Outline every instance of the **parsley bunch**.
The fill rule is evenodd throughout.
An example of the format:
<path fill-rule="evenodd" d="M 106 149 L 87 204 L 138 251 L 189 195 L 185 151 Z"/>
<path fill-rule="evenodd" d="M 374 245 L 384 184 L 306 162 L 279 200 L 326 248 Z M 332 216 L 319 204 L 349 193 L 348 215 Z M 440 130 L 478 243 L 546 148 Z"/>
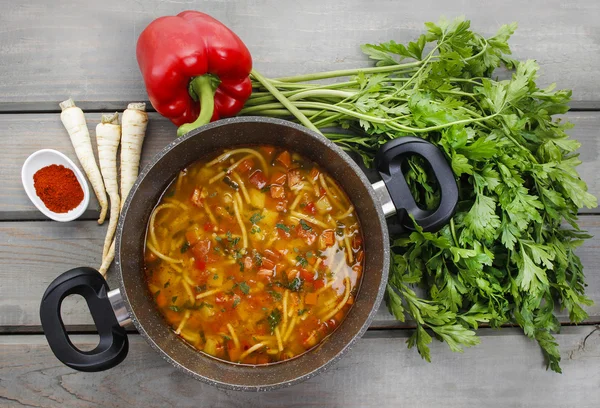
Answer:
<path fill-rule="evenodd" d="M 409 347 L 416 346 L 422 357 L 429 361 L 432 336 L 447 343 L 454 352 L 480 341 L 474 332 L 482 323 L 496 328 L 508 324 L 519 324 L 525 334 L 539 343 L 552 370 L 560 372 L 560 355 L 554 335 L 561 327 L 554 311 L 567 308 L 571 322 L 579 323 L 588 317 L 582 306 L 593 304 L 584 294 L 585 282 L 580 260 L 574 251 L 589 236 L 577 226 L 577 212 L 580 207 L 595 207 L 597 202 L 577 173 L 579 144 L 565 133 L 572 126 L 551 116 L 567 112 L 571 92 L 550 87 L 541 90 L 535 83 L 539 67 L 534 60 L 517 61 L 510 57 L 509 38 L 516 28 L 516 24 L 502 26 L 496 35 L 486 38 L 472 31 L 468 20 L 459 19 L 425 24 L 427 32 L 407 45 L 391 42 L 363 45 L 362 50 L 377 63 L 374 67 L 312 74 L 271 80 L 253 71 L 256 89 L 242 113 L 287 117 L 291 114 L 298 122 L 325 135 L 344 149 L 358 154 L 368 166 L 379 147 L 390 139 L 406 136 L 422 137 L 442 149 L 450 162 L 459 187 L 459 203 L 452 221 L 437 233 L 424 232 L 415 224 L 416 232 L 392 238 L 393 260 L 387 291 L 387 303 L 392 314 L 403 322 L 408 315 L 416 324 L 416 330 L 407 342 Z M 423 207 L 435 208 L 440 198 L 436 183 L 429 170 L 417 157 L 408 162 L 405 175 L 413 193 Z M 502 65 L 512 71 L 512 75 L 502 80 L 492 77 L 495 70 Z M 310 81 L 335 78 L 338 82 L 322 84 Z"/>

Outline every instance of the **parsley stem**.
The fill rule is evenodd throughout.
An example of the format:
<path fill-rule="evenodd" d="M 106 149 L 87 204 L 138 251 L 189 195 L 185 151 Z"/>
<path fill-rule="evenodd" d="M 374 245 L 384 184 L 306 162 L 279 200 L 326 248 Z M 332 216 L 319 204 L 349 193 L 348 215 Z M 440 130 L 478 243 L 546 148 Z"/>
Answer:
<path fill-rule="evenodd" d="M 303 113 L 295 106 L 274 86 L 264 77 L 256 71 L 257 70 L 252 69 L 251 73 L 253 77 L 257 80 L 279 100 L 302 124 L 308 128 L 318 133 L 321 133 Z"/>
<path fill-rule="evenodd" d="M 424 61 L 414 61 L 416 62 L 387 66 L 352 69 L 328 71 L 294 76 L 276 78 L 270 81 L 276 81 L 280 82 L 293 83 L 305 81 L 312 81 L 340 77 L 356 75 L 360 73 L 368 74 L 383 73 L 388 73 L 409 72 L 413 70 L 408 68 L 420 67 Z"/>
<path fill-rule="evenodd" d="M 450 218 L 450 228 L 451 232 L 455 245 L 455 246 L 459 247 L 459 245 L 455 230 L 455 228 L 454 217 Z"/>

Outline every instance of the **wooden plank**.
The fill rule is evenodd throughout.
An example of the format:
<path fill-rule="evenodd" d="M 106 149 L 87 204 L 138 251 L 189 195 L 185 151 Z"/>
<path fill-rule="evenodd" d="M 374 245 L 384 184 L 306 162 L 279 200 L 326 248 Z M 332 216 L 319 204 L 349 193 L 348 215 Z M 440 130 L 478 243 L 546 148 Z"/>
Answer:
<path fill-rule="evenodd" d="M 424 0 L 415 7 L 399 7 L 395 1 L 372 0 L 367 8 L 362 0 L 337 1 L 309 0 L 300 2 L 287 0 L 275 3 L 266 1 L 238 2 L 215 0 L 168 1 L 152 0 L 131 4 L 116 0 L 78 2 L 77 7 L 64 3 L 57 4 L 37 0 L 29 2 L 4 1 L 0 18 L 0 78 L 0 110 L 55 110 L 57 102 L 71 96 L 92 106 L 114 106 L 115 102 L 147 99 L 135 57 L 135 45 L 140 32 L 155 18 L 189 9 L 205 11 L 225 23 L 243 39 L 254 56 L 254 66 L 268 76 L 292 75 L 318 71 L 365 66 L 368 62 L 359 49 L 359 44 L 393 40 L 400 42 L 412 41 L 422 32 L 424 22 L 438 19 L 442 15 L 452 17 L 468 13 L 474 28 L 486 35 L 494 34 L 501 24 L 517 21 L 521 26 L 511 42 L 514 56 L 520 59 L 536 59 L 542 67 L 541 85 L 557 81 L 561 87 L 574 89 L 574 107 L 600 108 L 600 82 L 591 80 L 600 76 L 600 44 L 597 40 L 599 3 L 593 0 L 570 2 L 523 1 L 511 0 L 495 4 L 478 1 L 448 2 L 436 0 Z"/>
<path fill-rule="evenodd" d="M 490 335 L 491 329 L 480 329 L 481 344 L 460 354 L 450 352 L 446 345 L 435 342 L 432 347 L 433 364 L 425 363 L 414 350 L 407 350 L 404 344 L 405 332 L 378 332 L 376 338 L 369 334 L 358 342 L 354 349 L 327 371 L 307 381 L 291 387 L 269 392 L 253 393 L 221 390 L 199 382 L 177 371 L 160 357 L 137 335 L 130 336 L 130 353 L 121 365 L 109 371 L 98 373 L 77 372 L 61 364 L 51 353 L 43 336 L 0 336 L 0 404 L 13 407 L 41 407 L 66 406 L 89 407 L 191 407 L 206 406 L 201 401 L 210 401 L 210 407 L 280 407 L 284 402 L 287 407 L 395 407 L 400 406 L 461 408 L 467 406 L 505 407 L 510 406 L 549 408 L 560 407 L 596 408 L 600 401 L 598 390 L 600 383 L 600 331 L 592 327 L 568 327 L 557 337 L 562 357 L 562 375 L 546 371 L 543 366 L 543 359 L 537 345 L 512 329 L 505 330 L 503 336 Z M 90 336 L 72 336 L 75 343 L 90 348 L 98 341 Z"/>
<path fill-rule="evenodd" d="M 67 224 L 50 222 L 0 222 L 0 242 L 4 243 L 0 248 L 0 328 L 0 332 L 40 332 L 39 311 L 39 303 L 45 290 L 51 281 L 64 271 L 79 266 L 99 267 L 105 227 L 98 226 L 94 221 L 78 221 Z M 588 322 L 596 323 L 600 322 L 600 275 L 598 267 L 600 263 L 600 240 L 589 240 L 578 252 L 586 269 L 588 284 L 587 295 L 597 303 L 587 309 L 590 316 Z M 83 298 L 78 297 L 63 307 L 62 314 L 65 324 L 73 330 L 92 330 L 92 321 Z M 403 323 L 396 322 L 383 304 L 371 328 L 391 328 L 412 327 L 412 322 Z M 600 216 L 583 216 L 581 220 L 582 228 L 588 229 L 592 235 L 600 236 Z M 115 273 L 111 270 L 109 274 L 109 284 L 111 288 L 117 287 Z M 563 321 L 568 321 L 566 313 L 561 311 L 560 316 Z"/>
<path fill-rule="evenodd" d="M 35 151 L 42 148 L 52 148 L 62 152 L 78 163 L 68 136 L 62 125 L 58 114 L 0 114 L 0 135 L 3 135 L 3 149 L 0 149 L 0 176 L 3 182 L 3 193 L 0 197 L 0 220 L 26 220 L 47 219 L 30 202 L 22 187 L 20 175 L 21 167 L 26 158 Z M 596 176 L 600 173 L 600 140 L 597 135 L 600 124 L 600 112 L 573 112 L 563 116 L 576 125 L 570 132 L 573 137 L 581 141 L 582 145 L 580 151 L 583 162 L 579 169 L 591 192 L 600 197 L 600 177 Z M 150 113 L 149 125 L 143 150 L 142 165 L 146 164 L 175 137 L 175 126 L 156 113 Z M 88 113 L 87 117 L 90 133 L 95 144 L 95 127 L 100 119 L 101 113 Z M 81 219 L 98 219 L 97 200 L 93 196 L 88 210 Z M 594 213 L 598 211 L 584 209 L 583 212 Z M 126 106 L 122 104 L 118 107 L 123 110 Z"/>

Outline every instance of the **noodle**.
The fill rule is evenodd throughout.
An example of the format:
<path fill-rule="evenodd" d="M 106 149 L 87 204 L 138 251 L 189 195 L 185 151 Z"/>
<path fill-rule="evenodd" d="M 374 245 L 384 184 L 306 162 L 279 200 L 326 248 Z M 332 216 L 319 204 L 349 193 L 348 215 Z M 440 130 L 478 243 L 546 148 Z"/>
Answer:
<path fill-rule="evenodd" d="M 291 214 L 296 217 L 304 220 L 321 227 L 327 229 L 329 228 L 329 226 L 323 222 L 315 219 L 314 217 L 303 214 L 296 211 L 291 211 Z"/>
<path fill-rule="evenodd" d="M 155 219 L 158 212 L 163 209 L 168 208 L 173 208 L 177 209 L 178 208 L 174 204 L 170 204 L 166 203 L 168 204 L 162 204 L 158 206 L 154 209 L 150 218 L 149 224 L 150 226 L 150 235 L 152 242 L 152 243 L 155 247 L 159 247 L 158 242 L 156 238 L 155 229 Z"/>
<path fill-rule="evenodd" d="M 286 289 L 284 292 L 283 299 L 283 318 L 282 329 L 285 333 L 285 329 L 287 325 L 288 316 L 287 313 L 289 290 Z"/>
<path fill-rule="evenodd" d="M 240 215 L 244 208 L 244 207 L 242 199 L 240 194 L 238 193 L 240 192 L 236 192 L 235 194 L 235 198 L 238 204 L 238 207 L 240 211 Z"/>
<path fill-rule="evenodd" d="M 235 180 L 238 184 L 239 185 L 243 195 L 246 202 L 246 203 L 250 203 L 250 198 L 247 190 L 244 183 L 239 175 L 235 172 L 233 172 L 232 175 Z"/>
<path fill-rule="evenodd" d="M 328 197 L 333 203 L 336 207 L 342 211 L 345 211 L 345 206 L 341 205 L 336 196 L 333 195 L 326 182 L 323 176 L 323 174 L 319 174 L 319 180 L 321 185 L 324 189 L 326 192 Z"/>
<path fill-rule="evenodd" d="M 301 198 L 302 198 L 302 194 L 298 193 L 295 199 L 290 207 L 290 210 L 294 210 L 299 203 Z"/>
<path fill-rule="evenodd" d="M 335 218 L 337 220 L 341 220 L 350 216 L 351 216 L 354 211 L 354 207 L 352 206 L 350 206 L 346 212 L 341 215 L 336 216 L 332 217 Z"/>
<path fill-rule="evenodd" d="M 190 208 L 189 207 L 180 201 L 172 198 L 165 198 L 164 200 L 166 203 L 173 204 L 178 206 L 185 211 L 186 211 Z"/>
<path fill-rule="evenodd" d="M 283 342 L 287 342 L 287 341 L 292 333 L 294 327 L 295 327 L 297 319 L 297 315 L 294 315 L 291 320 L 290 324 L 285 333 L 283 337 Z"/>
<path fill-rule="evenodd" d="M 239 207 L 236 200 L 235 202 L 234 200 L 234 209 L 237 220 L 240 226 L 240 228 L 242 232 L 243 244 L 243 248 L 247 248 L 248 246 L 248 241 L 246 229 L 244 224 L 241 218 Z M 239 196 L 239 193 L 235 193 L 238 194 Z"/>
<path fill-rule="evenodd" d="M 221 286 L 221 288 L 218 288 L 207 291 L 200 294 L 196 295 L 196 299 L 199 299 L 210 296 L 223 291 L 224 290 Z"/>
<path fill-rule="evenodd" d="M 335 282 L 335 280 L 331 280 L 321 288 L 314 292 L 317 294 L 317 295 L 324 292 L 325 291 L 331 287 Z"/>
<path fill-rule="evenodd" d="M 349 238 L 347 234 L 345 234 L 344 237 L 345 246 L 347 251 L 348 259 L 348 263 L 351 264 L 352 264 L 354 260 L 353 257 L 352 248 L 350 243 Z"/>
<path fill-rule="evenodd" d="M 147 243 L 147 246 L 150 251 L 155 255 L 165 261 L 171 263 L 183 263 L 183 261 L 182 260 L 178 260 L 167 256 L 158 251 L 149 243 Z"/>
<path fill-rule="evenodd" d="M 256 157 L 259 161 L 264 172 L 267 173 L 267 164 L 263 156 L 254 149 L 244 148 L 239 148 L 241 149 L 236 149 L 226 152 L 219 156 L 217 158 L 206 164 L 206 167 L 210 167 L 217 163 L 219 163 L 227 159 L 233 155 L 240 153 L 247 153 Z"/>
<path fill-rule="evenodd" d="M 240 343 L 237 335 L 233 327 L 229 322 L 227 325 L 228 330 L 231 335 L 233 340 L 236 348 L 239 349 L 240 349 Z"/>
<path fill-rule="evenodd" d="M 175 334 L 180 334 L 181 332 L 181 331 L 187 322 L 191 314 L 191 313 L 188 309 L 180 323 L 175 332 Z"/>
<path fill-rule="evenodd" d="M 195 298 L 190 285 L 186 279 L 186 278 L 190 279 L 186 276 L 188 275 L 186 273 L 184 276 L 184 279 L 181 281 L 193 305 L 194 302 L 195 304 Z"/>
<path fill-rule="evenodd" d="M 326 321 L 330 319 L 338 313 L 346 304 L 349 298 L 350 294 L 350 288 L 351 284 L 350 280 L 347 276 L 344 280 L 345 288 L 344 297 L 340 303 L 339 303 L 335 309 L 328 314 L 322 320 Z"/>
<path fill-rule="evenodd" d="M 265 344 L 263 343 L 258 343 L 251 347 L 243 353 L 242 353 L 240 357 L 240 361 L 241 361 L 250 354 L 255 351 L 265 346 Z"/>
<path fill-rule="evenodd" d="M 283 347 L 282 340 L 279 328 L 280 327 L 276 327 L 274 331 L 276 336 L 278 348 L 280 352 L 283 351 Z"/>

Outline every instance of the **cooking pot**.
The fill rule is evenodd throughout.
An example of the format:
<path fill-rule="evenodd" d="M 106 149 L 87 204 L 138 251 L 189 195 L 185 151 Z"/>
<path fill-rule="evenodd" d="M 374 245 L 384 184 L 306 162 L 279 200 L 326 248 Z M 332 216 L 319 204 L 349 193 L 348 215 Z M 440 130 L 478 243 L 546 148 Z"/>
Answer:
<path fill-rule="evenodd" d="M 98 371 L 110 368 L 122 362 L 128 351 L 128 340 L 124 327 L 131 322 L 142 336 L 158 354 L 178 369 L 201 381 L 221 387 L 240 390 L 268 390 L 292 384 L 309 378 L 323 371 L 341 357 L 364 333 L 375 315 L 384 293 L 389 269 L 390 249 L 386 216 L 396 215 L 398 224 L 409 230 L 413 224 L 409 213 L 425 231 L 437 230 L 449 220 L 457 203 L 458 191 L 453 174 L 442 152 L 433 145 L 418 138 L 406 137 L 393 140 L 383 145 L 376 157 L 376 167 L 383 179 L 372 185 L 356 163 L 336 145 L 321 135 L 294 123 L 270 118 L 245 117 L 216 121 L 175 140 L 162 150 L 141 173 L 125 202 L 117 229 L 115 267 L 120 287 L 110 291 L 104 278 L 94 269 L 83 267 L 65 272 L 50 284 L 43 297 L 40 309 L 41 323 L 49 344 L 56 357 L 71 368 L 82 371 Z M 285 147 L 315 161 L 339 183 L 355 207 L 363 233 L 365 254 L 363 277 L 356 300 L 340 326 L 319 345 L 297 358 L 269 365 L 251 366 L 222 361 L 198 351 L 179 338 L 161 316 L 145 283 L 143 258 L 146 231 L 150 215 L 166 188 L 183 168 L 205 156 L 240 145 L 268 145 Z M 80 351 L 70 341 L 61 318 L 60 310 L 63 299 L 72 293 L 85 297 L 100 337 L 100 342 L 93 351 Z M 437 209 L 430 211 L 420 210 L 411 194 L 402 172 L 402 162 L 413 153 L 428 161 L 440 185 L 441 203 Z"/>

